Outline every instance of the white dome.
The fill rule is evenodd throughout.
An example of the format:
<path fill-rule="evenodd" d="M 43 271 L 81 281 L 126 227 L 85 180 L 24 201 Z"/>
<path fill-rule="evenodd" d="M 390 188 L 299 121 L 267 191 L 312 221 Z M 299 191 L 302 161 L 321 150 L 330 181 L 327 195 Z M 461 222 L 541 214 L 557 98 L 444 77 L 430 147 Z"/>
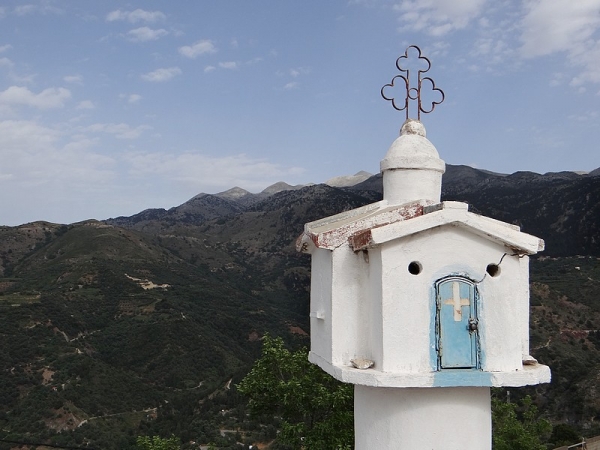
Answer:
<path fill-rule="evenodd" d="M 439 156 L 438 152 L 431 142 L 426 138 L 426 130 L 422 123 L 416 120 L 408 119 L 402 126 L 400 136 L 393 142 L 384 159 L 380 162 L 380 167 L 383 174 L 384 192 L 384 200 L 391 204 L 402 204 L 419 200 L 427 200 L 439 202 L 441 194 L 441 178 L 445 170 L 445 163 Z"/>
<path fill-rule="evenodd" d="M 403 125 L 401 129 L 400 135 L 392 144 L 380 165 L 381 171 L 400 169 L 426 169 L 439 171 L 443 173 L 445 170 L 445 165 L 444 161 L 440 159 L 437 150 L 433 145 L 426 137 L 426 130 L 422 123 L 416 120 L 408 119 Z"/>

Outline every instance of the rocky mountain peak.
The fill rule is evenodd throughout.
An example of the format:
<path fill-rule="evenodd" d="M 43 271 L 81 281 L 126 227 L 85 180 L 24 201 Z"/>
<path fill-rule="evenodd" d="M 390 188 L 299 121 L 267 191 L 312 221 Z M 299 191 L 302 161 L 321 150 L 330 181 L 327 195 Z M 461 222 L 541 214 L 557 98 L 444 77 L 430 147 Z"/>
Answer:
<path fill-rule="evenodd" d="M 250 192 L 237 186 L 225 191 L 215 194 L 218 197 L 223 198 L 229 200 L 237 200 L 241 198 L 251 194 Z"/>
<path fill-rule="evenodd" d="M 353 186 L 364 181 L 373 176 L 371 173 L 365 171 L 361 171 L 353 175 L 347 176 L 341 176 L 333 177 L 324 183 L 332 187 L 348 187 Z"/>
<path fill-rule="evenodd" d="M 306 185 L 299 185 L 293 186 L 286 183 L 282 181 L 280 181 L 264 189 L 261 193 L 262 194 L 272 195 L 279 192 L 289 190 L 295 190 L 300 189 Z"/>

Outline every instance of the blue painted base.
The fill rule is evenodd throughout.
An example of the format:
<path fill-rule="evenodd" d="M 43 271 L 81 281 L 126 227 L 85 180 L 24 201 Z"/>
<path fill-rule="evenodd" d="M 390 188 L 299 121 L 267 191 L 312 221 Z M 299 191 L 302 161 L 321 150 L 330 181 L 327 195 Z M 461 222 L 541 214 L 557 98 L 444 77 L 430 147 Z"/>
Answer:
<path fill-rule="evenodd" d="M 491 374 L 488 372 L 484 372 L 477 370 L 463 369 L 453 369 L 450 370 L 435 372 L 434 375 L 433 387 L 459 387 L 468 386 L 489 387 L 493 386 Z"/>

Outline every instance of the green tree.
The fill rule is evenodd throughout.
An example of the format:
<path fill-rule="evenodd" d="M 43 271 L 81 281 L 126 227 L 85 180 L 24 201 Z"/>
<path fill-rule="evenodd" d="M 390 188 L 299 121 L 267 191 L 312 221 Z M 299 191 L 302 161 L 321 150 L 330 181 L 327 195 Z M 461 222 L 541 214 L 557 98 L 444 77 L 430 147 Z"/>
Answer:
<path fill-rule="evenodd" d="M 537 408 L 530 397 L 526 396 L 520 403 L 510 403 L 501 401 L 493 396 L 492 401 L 493 450 L 545 450 L 546 446 L 542 443 L 546 437 L 550 434 L 552 427 L 549 421 L 539 418 Z"/>
<path fill-rule="evenodd" d="M 305 348 L 292 352 L 285 348 L 283 340 L 266 335 L 263 339 L 262 356 L 257 360 L 249 374 L 237 386 L 238 390 L 249 397 L 249 408 L 256 415 L 266 414 L 282 416 L 281 432 L 277 438 L 278 442 L 292 449 L 330 450 L 352 448 L 354 438 L 353 411 L 353 386 L 341 383 L 308 361 L 308 353 Z"/>
<path fill-rule="evenodd" d="M 339 382 L 308 361 L 306 348 L 292 352 L 286 349 L 282 339 L 266 335 L 263 339 L 262 356 L 255 363 L 251 371 L 236 388 L 249 397 L 249 409 L 256 415 L 265 414 L 282 417 L 282 428 L 276 441 L 294 450 L 303 449 L 317 450 L 348 449 L 353 448 L 354 435 L 353 414 L 353 386 Z M 502 402 L 493 396 L 492 401 L 493 450 L 547 450 L 543 444 L 552 430 L 550 422 L 539 417 L 538 410 L 528 395 L 522 401 L 515 403 Z"/>
<path fill-rule="evenodd" d="M 136 441 L 137 447 L 141 450 L 180 450 L 180 443 L 179 439 L 173 436 L 169 438 L 162 438 L 158 436 L 139 436 Z"/>
<path fill-rule="evenodd" d="M 578 432 L 574 428 L 567 424 L 556 424 L 553 428 L 550 440 L 553 443 L 554 447 L 558 447 L 566 445 L 569 445 L 581 442 L 582 438 Z"/>

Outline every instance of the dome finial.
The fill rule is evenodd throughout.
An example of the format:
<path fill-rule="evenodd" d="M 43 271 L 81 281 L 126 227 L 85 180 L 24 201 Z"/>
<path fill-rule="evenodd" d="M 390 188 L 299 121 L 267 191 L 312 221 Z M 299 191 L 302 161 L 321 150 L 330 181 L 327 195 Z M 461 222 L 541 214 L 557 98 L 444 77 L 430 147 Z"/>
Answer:
<path fill-rule="evenodd" d="M 413 119 L 407 119 L 402 126 L 400 131 L 400 135 L 411 135 L 409 134 L 418 135 L 426 138 L 426 130 L 424 126 L 420 121 Z"/>

